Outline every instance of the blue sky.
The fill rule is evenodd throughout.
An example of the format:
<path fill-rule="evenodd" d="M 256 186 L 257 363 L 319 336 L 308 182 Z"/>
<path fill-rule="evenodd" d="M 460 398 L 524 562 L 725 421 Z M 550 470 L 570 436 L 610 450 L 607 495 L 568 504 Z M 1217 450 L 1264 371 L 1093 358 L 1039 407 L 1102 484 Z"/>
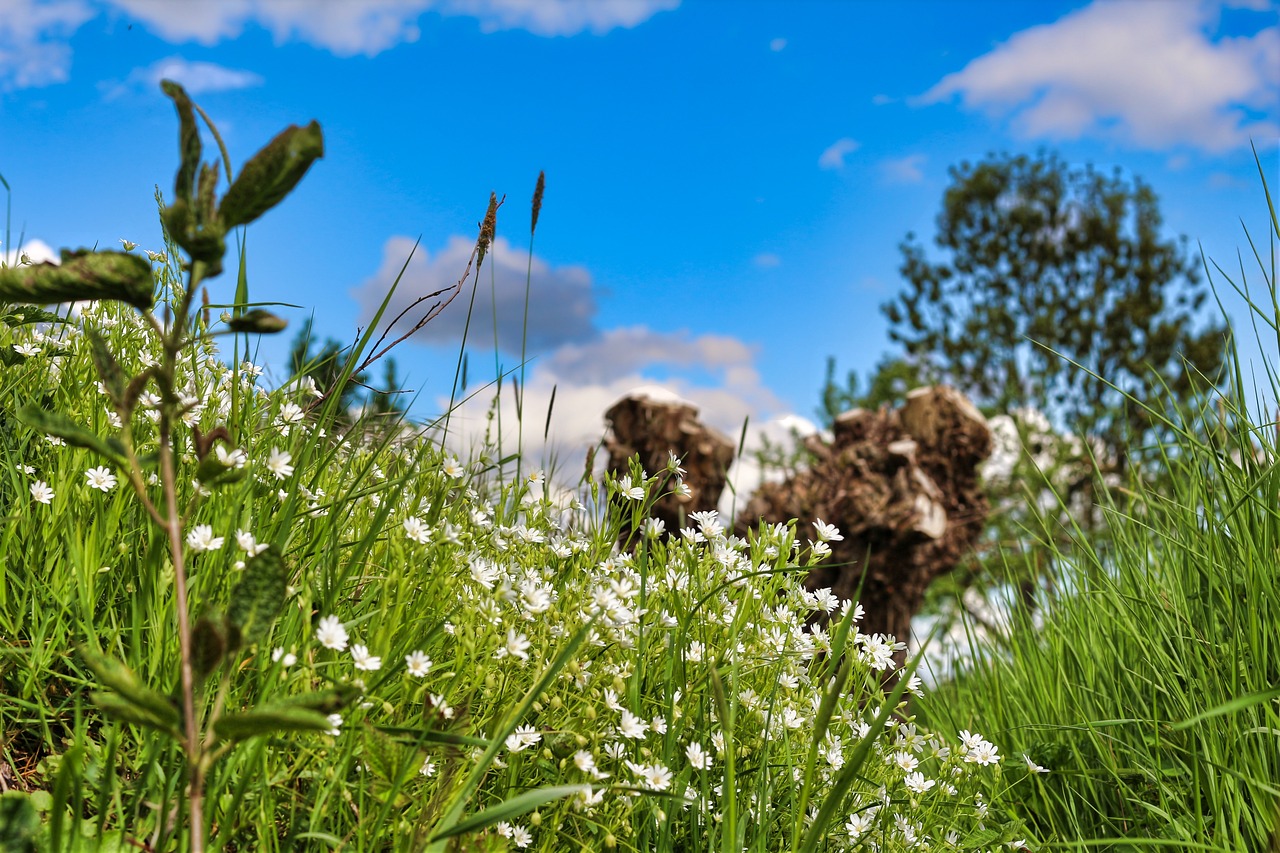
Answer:
<path fill-rule="evenodd" d="M 570 453 L 599 436 L 602 410 L 632 386 L 658 383 L 699 404 L 708 420 L 735 434 L 746 415 L 758 426 L 814 411 L 827 357 L 865 373 L 890 349 L 879 307 L 900 288 L 898 244 L 910 230 L 928 240 L 951 165 L 995 151 L 1055 150 L 1070 162 L 1140 175 L 1160 194 L 1169 234 L 1185 234 L 1226 266 L 1234 266 L 1243 221 L 1264 240 L 1267 226 L 1250 138 L 1276 187 L 1280 45 L 1276 4 L 1265 2 L 806 2 L 635 0 L 224 0 L 0 0 L 0 171 L 12 188 L 13 217 L 30 250 L 132 241 L 160 249 L 152 187 L 171 190 L 178 136 L 172 107 L 155 85 L 164 75 L 182 82 L 221 127 L 237 167 L 284 125 L 317 119 L 325 130 L 327 153 L 285 204 L 252 226 L 248 235 L 251 296 L 306 307 L 281 312 L 297 323 L 314 310 L 317 331 L 349 341 L 421 237 L 402 288 L 404 300 L 459 278 L 491 190 L 505 195 L 492 262 L 482 276 L 469 362 L 473 383 L 519 363 L 530 200 L 539 169 L 548 177 L 533 259 L 527 405 L 539 427 L 555 386 L 557 446 Z M 440 410 L 453 378 L 468 293 L 396 354 L 422 415 Z M 281 365 L 291 334 L 264 343 L 258 360 Z M 494 357 L 492 293 L 496 295 L 499 336 Z M 210 295 L 230 298 L 230 275 Z"/>

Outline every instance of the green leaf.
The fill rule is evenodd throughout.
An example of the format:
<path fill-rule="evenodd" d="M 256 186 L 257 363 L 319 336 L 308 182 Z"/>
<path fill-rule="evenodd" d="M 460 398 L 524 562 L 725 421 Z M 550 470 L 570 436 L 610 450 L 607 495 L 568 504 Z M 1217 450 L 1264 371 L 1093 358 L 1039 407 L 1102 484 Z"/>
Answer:
<path fill-rule="evenodd" d="M 0 321 L 10 327 L 14 327 L 42 322 L 47 323 L 67 323 L 66 318 L 54 313 L 32 306 L 14 306 L 11 311 L 0 316 Z"/>
<path fill-rule="evenodd" d="M 13 791 L 0 794 L 0 853 L 36 853 L 36 835 L 40 827 L 39 815 L 33 803 L 25 794 Z"/>
<path fill-rule="evenodd" d="M 237 333 L 272 334 L 283 331 L 287 326 L 287 321 L 272 313 L 262 309 L 255 309 L 232 318 L 227 324 L 230 330 Z"/>
<path fill-rule="evenodd" d="M 361 695 L 360 689 L 353 685 L 343 684 L 330 689 L 294 695 L 272 703 L 274 707 L 307 709 L 326 714 L 336 713 L 347 707 Z"/>
<path fill-rule="evenodd" d="M 104 439 L 77 424 L 65 415 L 44 410 L 34 403 L 28 403 L 18 410 L 17 418 L 35 430 L 61 438 L 70 445 L 92 450 L 120 467 L 127 467 L 127 457 L 123 445 L 113 437 Z"/>
<path fill-rule="evenodd" d="M 549 802 L 591 790 L 591 786 L 587 784 L 572 784 L 540 788 L 523 793 L 490 807 L 431 836 L 427 843 L 431 844 L 455 836 L 479 831 L 500 822 L 513 820 Z"/>
<path fill-rule="evenodd" d="M 80 250 L 74 252 L 63 250 L 61 263 L 46 262 L 0 269 L 0 302 L 31 302 L 44 304 L 80 300 L 112 300 L 124 302 L 142 310 L 150 309 L 154 301 L 154 284 L 150 264 L 143 258 L 121 252 Z"/>
<path fill-rule="evenodd" d="M 204 615 L 194 624 L 192 631 L 192 664 L 196 679 L 202 680 L 214 671 L 221 662 L 227 650 L 226 638 L 220 623 Z"/>
<path fill-rule="evenodd" d="M 117 698 L 127 701 L 132 707 L 167 726 L 171 726 L 174 732 L 178 730 L 180 718 L 178 708 L 164 695 L 142 683 L 126 665 L 106 655 L 86 647 L 81 647 L 80 651 L 87 665 L 101 684 L 118 694 Z"/>
<path fill-rule="evenodd" d="M 102 336 L 93 328 L 85 328 L 85 334 L 89 342 L 92 359 L 96 371 L 108 393 L 114 407 L 119 410 L 124 400 L 126 385 L 125 375 Z"/>
<path fill-rule="evenodd" d="M 191 100 L 182 85 L 170 80 L 162 80 L 160 84 L 163 92 L 174 101 L 180 123 L 180 150 L 181 164 L 175 180 L 175 199 L 188 203 L 194 195 L 194 185 L 202 154 L 202 146 Z"/>
<path fill-rule="evenodd" d="M 321 128 L 317 122 L 313 121 L 303 129 L 292 125 L 280 133 L 246 163 L 222 200 L 218 214 L 224 228 L 229 229 L 251 222 L 276 205 L 296 186 L 315 160 L 323 156 L 324 150 Z"/>
<path fill-rule="evenodd" d="M 293 731 L 314 732 L 327 732 L 333 727 L 326 715 L 311 709 L 272 704 L 240 713 L 223 716 L 214 723 L 214 729 L 218 737 L 224 740 L 237 741 L 260 735 L 276 734 Z"/>
<path fill-rule="evenodd" d="M 92 691 L 89 696 L 90 701 L 108 716 L 119 721 L 153 729 L 169 735 L 176 740 L 182 740 L 181 732 L 176 722 L 152 713 L 119 694 L 102 691 Z"/>
<path fill-rule="evenodd" d="M 249 559 L 241 580 L 233 590 L 227 616 L 229 646 L 233 649 L 254 644 L 264 637 L 281 609 L 286 595 L 288 572 L 279 550 L 273 544 L 261 553 Z"/>

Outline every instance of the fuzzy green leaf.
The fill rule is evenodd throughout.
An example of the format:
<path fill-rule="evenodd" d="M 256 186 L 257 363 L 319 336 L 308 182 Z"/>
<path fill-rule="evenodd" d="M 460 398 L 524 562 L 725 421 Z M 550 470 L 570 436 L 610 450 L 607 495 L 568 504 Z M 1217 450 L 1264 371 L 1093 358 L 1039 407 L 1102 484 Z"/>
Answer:
<path fill-rule="evenodd" d="M 40 828 L 39 814 L 34 804 L 25 794 L 13 790 L 0 795 L 0 850 L 4 853 L 36 853 L 36 836 Z"/>
<path fill-rule="evenodd" d="M 221 662 L 227 650 L 226 638 L 220 623 L 204 615 L 194 624 L 192 631 L 192 663 L 196 679 L 201 680 L 211 674 Z"/>
<path fill-rule="evenodd" d="M 246 163 L 222 200 L 218 213 L 224 228 L 229 229 L 251 222 L 279 203 L 296 186 L 315 160 L 324 155 L 322 128 L 313 120 L 307 127 L 290 126 L 280 133 Z"/>
<path fill-rule="evenodd" d="M 181 732 L 175 719 L 171 720 L 151 712 L 117 693 L 102 691 L 92 691 L 89 696 L 90 701 L 106 715 L 119 721 L 136 725 L 162 732 L 177 740 L 181 740 Z"/>
<path fill-rule="evenodd" d="M 85 328 L 85 334 L 89 342 L 92 359 L 95 369 L 107 392 L 114 407 L 119 410 L 124 400 L 126 385 L 126 376 L 102 336 L 92 328 Z"/>
<path fill-rule="evenodd" d="M 227 324 L 230 330 L 237 333 L 272 334 L 283 331 L 287 326 L 287 321 L 272 313 L 262 309 L 253 309 L 241 315 L 233 317 Z"/>
<path fill-rule="evenodd" d="M 343 684 L 327 690 L 305 693 L 291 696 L 273 703 L 273 707 L 306 709 L 325 714 L 338 713 L 361 696 L 361 690 L 353 685 Z"/>
<path fill-rule="evenodd" d="M 177 731 L 179 726 L 179 709 L 164 695 L 142 683 L 126 665 L 110 657 L 83 646 L 80 651 L 87 665 L 101 684 L 115 692 L 104 696 L 112 697 L 107 704 L 115 706 L 114 698 L 126 703 L 151 722 L 140 723 L 163 729 Z M 103 710 L 111 710 L 94 698 Z"/>
<path fill-rule="evenodd" d="M 80 250 L 74 252 L 63 250 L 61 263 L 46 262 L 0 269 L 0 302 L 31 302 L 44 304 L 82 300 L 110 300 L 121 301 L 143 310 L 151 309 L 154 299 L 154 286 L 151 267 L 146 259 L 121 252 Z"/>
<path fill-rule="evenodd" d="M 326 732 L 333 728 L 326 715 L 310 709 L 272 704 L 240 713 L 223 716 L 214 723 L 214 729 L 219 738 L 232 741 L 241 740 L 260 735 L 276 734 L 293 731 Z"/>
<path fill-rule="evenodd" d="M 254 644 L 264 637 L 277 616 L 286 596 L 288 572 L 279 550 L 274 545 L 249 559 L 241 579 L 233 591 L 227 614 L 228 636 L 229 647 L 233 649 Z"/>
<path fill-rule="evenodd" d="M 188 202 L 193 198 L 195 181 L 202 154 L 202 147 L 192 103 L 184 88 L 179 84 L 170 80 L 162 80 L 160 84 L 163 92 L 174 101 L 180 123 L 180 139 L 179 143 L 181 162 L 175 181 L 175 198 L 180 201 Z"/>
<path fill-rule="evenodd" d="M 127 467 L 127 457 L 123 446 L 118 439 L 112 437 L 104 439 L 77 424 L 65 415 L 44 410 L 34 403 L 29 403 L 17 411 L 17 418 L 35 430 L 61 438 L 70 445 L 92 450 L 120 467 Z"/>

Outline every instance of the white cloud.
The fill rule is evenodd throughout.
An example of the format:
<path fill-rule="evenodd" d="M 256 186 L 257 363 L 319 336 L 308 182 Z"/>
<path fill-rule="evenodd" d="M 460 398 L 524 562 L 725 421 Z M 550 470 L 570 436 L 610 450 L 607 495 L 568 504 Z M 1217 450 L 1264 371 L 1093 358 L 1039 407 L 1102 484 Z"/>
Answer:
<path fill-rule="evenodd" d="M 775 268 L 781 265 L 781 257 L 775 253 L 766 252 L 755 255 L 751 261 L 756 267 L 763 268 Z"/>
<path fill-rule="evenodd" d="M 935 103 L 958 96 L 965 107 L 996 117 L 1010 117 L 1014 131 L 1027 138 L 1072 139 L 1098 135 L 1139 147 L 1162 150 L 1185 144 L 1217 153 L 1247 144 L 1250 137 L 1275 135 L 1278 124 L 1253 116 L 1274 111 L 1280 98 L 1280 29 L 1273 27 L 1245 37 L 1210 38 L 1216 12 L 1213 4 L 1096 2 L 1053 23 L 1026 29 L 937 83 L 916 102 Z"/>
<path fill-rule="evenodd" d="M 83 0 L 0 0 L 0 91 L 43 86 L 63 82 L 68 78 L 71 61 L 71 51 L 66 41 L 85 22 L 93 17 L 93 12 Z"/>
<path fill-rule="evenodd" d="M 920 183 L 924 178 L 922 167 L 926 160 L 926 156 L 922 154 L 915 154 L 897 158 L 886 159 L 880 163 L 881 174 L 888 183 Z"/>
<path fill-rule="evenodd" d="M 54 250 L 46 243 L 37 239 L 31 239 L 23 242 L 20 248 L 6 249 L 0 245 L 0 261 L 7 265 L 15 265 L 23 255 L 27 256 L 32 263 L 39 263 L 51 261 L 57 262 L 60 258 L 60 253 Z"/>
<path fill-rule="evenodd" d="M 857 150 L 861 145 L 856 141 L 848 137 L 839 139 L 822 152 L 818 160 L 819 168 L 826 170 L 838 170 L 843 169 L 846 157 Z"/>
<path fill-rule="evenodd" d="M 447 14 L 462 15 L 477 18 L 484 31 L 523 29 L 540 36 L 571 36 L 585 31 L 600 35 L 617 28 L 632 28 L 643 23 L 658 13 L 677 8 L 681 0 L 445 0 L 440 9 Z"/>
<path fill-rule="evenodd" d="M 105 97 L 109 100 L 120 96 L 131 90 L 154 90 L 161 80 L 168 79 L 180 83 L 192 95 L 204 93 L 248 88 L 262 85 L 264 81 L 260 75 L 247 70 L 233 69 L 207 62 L 194 62 L 175 56 L 160 60 L 146 67 L 134 69 L 124 81 L 101 84 Z"/>
<path fill-rule="evenodd" d="M 420 38 L 419 18 L 427 12 L 476 18 L 485 32 L 520 28 L 541 36 L 571 35 L 586 31 L 601 35 L 615 28 L 637 26 L 660 11 L 677 7 L 679 0 L 358 0 L 222 0 L 200 3 L 169 0 L 110 0 L 113 4 L 142 21 L 162 37 L 175 42 L 194 41 L 207 45 L 238 36 L 251 22 L 267 29 L 278 43 L 295 40 L 324 48 L 340 56 L 373 55 Z"/>
<path fill-rule="evenodd" d="M 527 353 L 542 353 L 564 344 L 586 342 L 598 336 L 594 321 L 597 310 L 591 275 L 580 266 L 554 266 L 534 256 L 529 296 Z M 487 254 L 476 290 L 471 322 L 467 331 L 468 347 L 492 351 L 494 344 L 494 319 L 496 310 L 499 349 L 509 354 L 521 353 L 529 253 L 513 248 L 505 238 L 498 237 Z M 455 286 L 464 272 L 475 241 L 455 234 L 435 255 L 420 246 L 409 262 L 383 319 L 387 322 L 420 297 Z M 359 304 L 362 323 L 370 319 L 409 257 L 414 241 L 405 237 L 391 237 L 384 245 L 382 262 L 376 273 L 351 292 Z M 462 293 L 436 318 L 415 335 L 420 343 L 455 343 L 461 340 L 476 279 L 474 267 Z M 438 299 L 428 300 L 408 318 L 410 323 Z"/>
<path fill-rule="evenodd" d="M 770 50 L 774 52 L 779 52 L 785 49 L 787 45 L 787 39 L 783 38 L 773 38 L 769 44 Z"/>
<path fill-rule="evenodd" d="M 874 106 L 882 106 L 895 103 L 897 99 L 885 94 L 877 94 L 872 97 L 871 102 Z"/>

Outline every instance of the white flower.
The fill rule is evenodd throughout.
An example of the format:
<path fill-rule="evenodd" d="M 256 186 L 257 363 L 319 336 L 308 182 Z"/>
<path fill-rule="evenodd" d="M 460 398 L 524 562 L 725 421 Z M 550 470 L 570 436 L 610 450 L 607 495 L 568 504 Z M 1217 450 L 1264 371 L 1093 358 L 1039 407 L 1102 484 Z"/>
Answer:
<path fill-rule="evenodd" d="M 28 358 L 39 355 L 41 351 L 39 347 L 29 342 L 18 345 L 13 345 L 13 349 L 19 354 Z"/>
<path fill-rule="evenodd" d="M 292 653 L 286 653 L 283 647 L 278 647 L 272 650 L 271 659 L 274 662 L 281 662 L 283 667 L 287 668 L 296 663 L 297 657 Z"/>
<path fill-rule="evenodd" d="M 315 637 L 324 647 L 337 651 L 343 651 L 348 645 L 348 635 L 343 625 L 335 615 L 322 617 L 315 631 Z"/>
<path fill-rule="evenodd" d="M 837 526 L 823 522 L 819 517 L 813 523 L 816 533 L 820 540 L 824 542 L 835 541 L 842 541 L 844 537 Z"/>
<path fill-rule="evenodd" d="M 192 551 L 197 553 L 221 549 L 224 543 L 224 537 L 214 536 L 212 526 L 207 525 L 198 525 L 188 532 L 186 539 L 187 544 Z"/>
<path fill-rule="evenodd" d="M 905 778 L 904 783 L 909 790 L 917 794 L 924 794 L 936 785 L 936 781 L 926 779 L 922 773 L 917 771 L 908 774 Z"/>
<path fill-rule="evenodd" d="M 269 543 L 257 543 L 255 537 L 249 532 L 242 530 L 237 530 L 235 537 L 237 542 L 237 546 L 251 556 L 256 556 L 271 547 Z"/>
<path fill-rule="evenodd" d="M 619 494 L 623 497 L 632 500 L 643 500 L 645 496 L 645 489 L 643 484 L 633 486 L 630 475 L 624 475 L 617 483 Z"/>
<path fill-rule="evenodd" d="M 422 651 L 418 650 L 413 652 L 405 657 L 406 667 L 408 673 L 412 676 L 420 678 L 426 676 L 429 670 L 432 665 L 432 661 Z"/>
<path fill-rule="evenodd" d="M 427 777 L 432 777 L 435 773 L 437 768 L 433 761 L 429 758 L 426 758 L 420 770 L 420 774 Z"/>
<path fill-rule="evenodd" d="M 697 770 L 706 770 L 710 768 L 712 759 L 710 755 L 705 751 L 701 744 L 695 741 L 691 743 L 686 747 L 685 752 L 691 766 Z"/>
<path fill-rule="evenodd" d="M 327 733 L 335 737 L 341 734 L 341 727 L 344 721 L 340 713 L 331 713 L 327 718 L 331 727 Z"/>
<path fill-rule="evenodd" d="M 230 451 L 226 450 L 227 449 L 220 444 L 215 446 L 215 454 L 218 461 L 223 466 L 228 468 L 239 469 L 244 467 L 247 462 L 247 456 L 244 450 L 238 448 L 234 448 Z"/>
<path fill-rule="evenodd" d="M 1027 766 L 1029 772 L 1034 773 L 1047 773 L 1049 772 L 1048 768 L 1039 765 L 1024 753 L 1022 756 Z"/>
<path fill-rule="evenodd" d="M 276 422 L 281 425 L 295 424 L 300 422 L 303 419 L 304 413 L 302 408 L 293 402 L 285 402 L 281 408 Z"/>
<path fill-rule="evenodd" d="M 518 752 L 536 744 L 542 739 L 542 735 L 534 728 L 528 725 L 519 727 L 505 739 L 505 745 L 510 752 Z"/>
<path fill-rule="evenodd" d="M 909 773 L 917 768 L 919 762 L 914 756 L 907 752 L 901 751 L 896 751 L 892 757 L 892 761 L 903 771 Z"/>
<path fill-rule="evenodd" d="M 293 467 L 290 463 L 292 458 L 290 453 L 274 447 L 270 454 L 266 464 L 267 469 L 278 479 L 282 480 L 292 475 L 294 471 Z"/>
<path fill-rule="evenodd" d="M 516 825 L 511 828 L 511 834 L 510 838 L 513 844 L 518 848 L 527 848 L 532 841 L 532 835 L 528 829 L 521 825 Z"/>
<path fill-rule="evenodd" d="M 359 644 L 351 646 L 351 653 L 356 668 L 365 671 L 376 671 L 380 669 L 382 664 L 381 658 L 370 654 L 366 646 Z"/>
<path fill-rule="evenodd" d="M 428 544 L 430 540 L 431 532 L 429 527 L 419 518 L 415 516 L 410 516 L 404 520 L 403 525 L 407 538 L 419 544 Z"/>
<path fill-rule="evenodd" d="M 36 502 L 49 505 L 55 496 L 54 491 L 42 480 L 38 480 L 29 487 L 33 498 Z"/>
<path fill-rule="evenodd" d="M 618 727 L 619 733 L 624 737 L 634 739 L 639 739 L 644 737 L 648 729 L 648 724 L 637 716 L 628 710 L 623 709 L 621 713 L 621 721 Z"/>
<path fill-rule="evenodd" d="M 635 775 L 639 777 L 644 785 L 653 790 L 660 791 L 665 790 L 670 786 L 672 779 L 672 772 L 662 764 L 648 765 L 640 765 L 627 761 L 627 766 Z"/>
<path fill-rule="evenodd" d="M 527 661 L 529 656 L 527 651 L 531 644 L 525 635 L 517 633 L 514 629 L 508 629 L 506 644 L 497 650 L 495 657 L 500 659 L 509 655 Z"/>
<path fill-rule="evenodd" d="M 866 832 L 871 829 L 878 809 L 874 806 L 864 811 L 850 815 L 850 816 L 844 827 L 852 839 L 856 839 Z"/>
<path fill-rule="evenodd" d="M 465 473 L 465 469 L 460 463 L 457 458 L 453 456 L 449 456 L 444 461 L 441 469 L 445 476 L 451 479 L 460 479 Z"/>
<path fill-rule="evenodd" d="M 984 741 L 970 748 L 965 756 L 965 761 L 985 766 L 998 763 L 1000 759 L 997 748 L 989 742 Z"/>

